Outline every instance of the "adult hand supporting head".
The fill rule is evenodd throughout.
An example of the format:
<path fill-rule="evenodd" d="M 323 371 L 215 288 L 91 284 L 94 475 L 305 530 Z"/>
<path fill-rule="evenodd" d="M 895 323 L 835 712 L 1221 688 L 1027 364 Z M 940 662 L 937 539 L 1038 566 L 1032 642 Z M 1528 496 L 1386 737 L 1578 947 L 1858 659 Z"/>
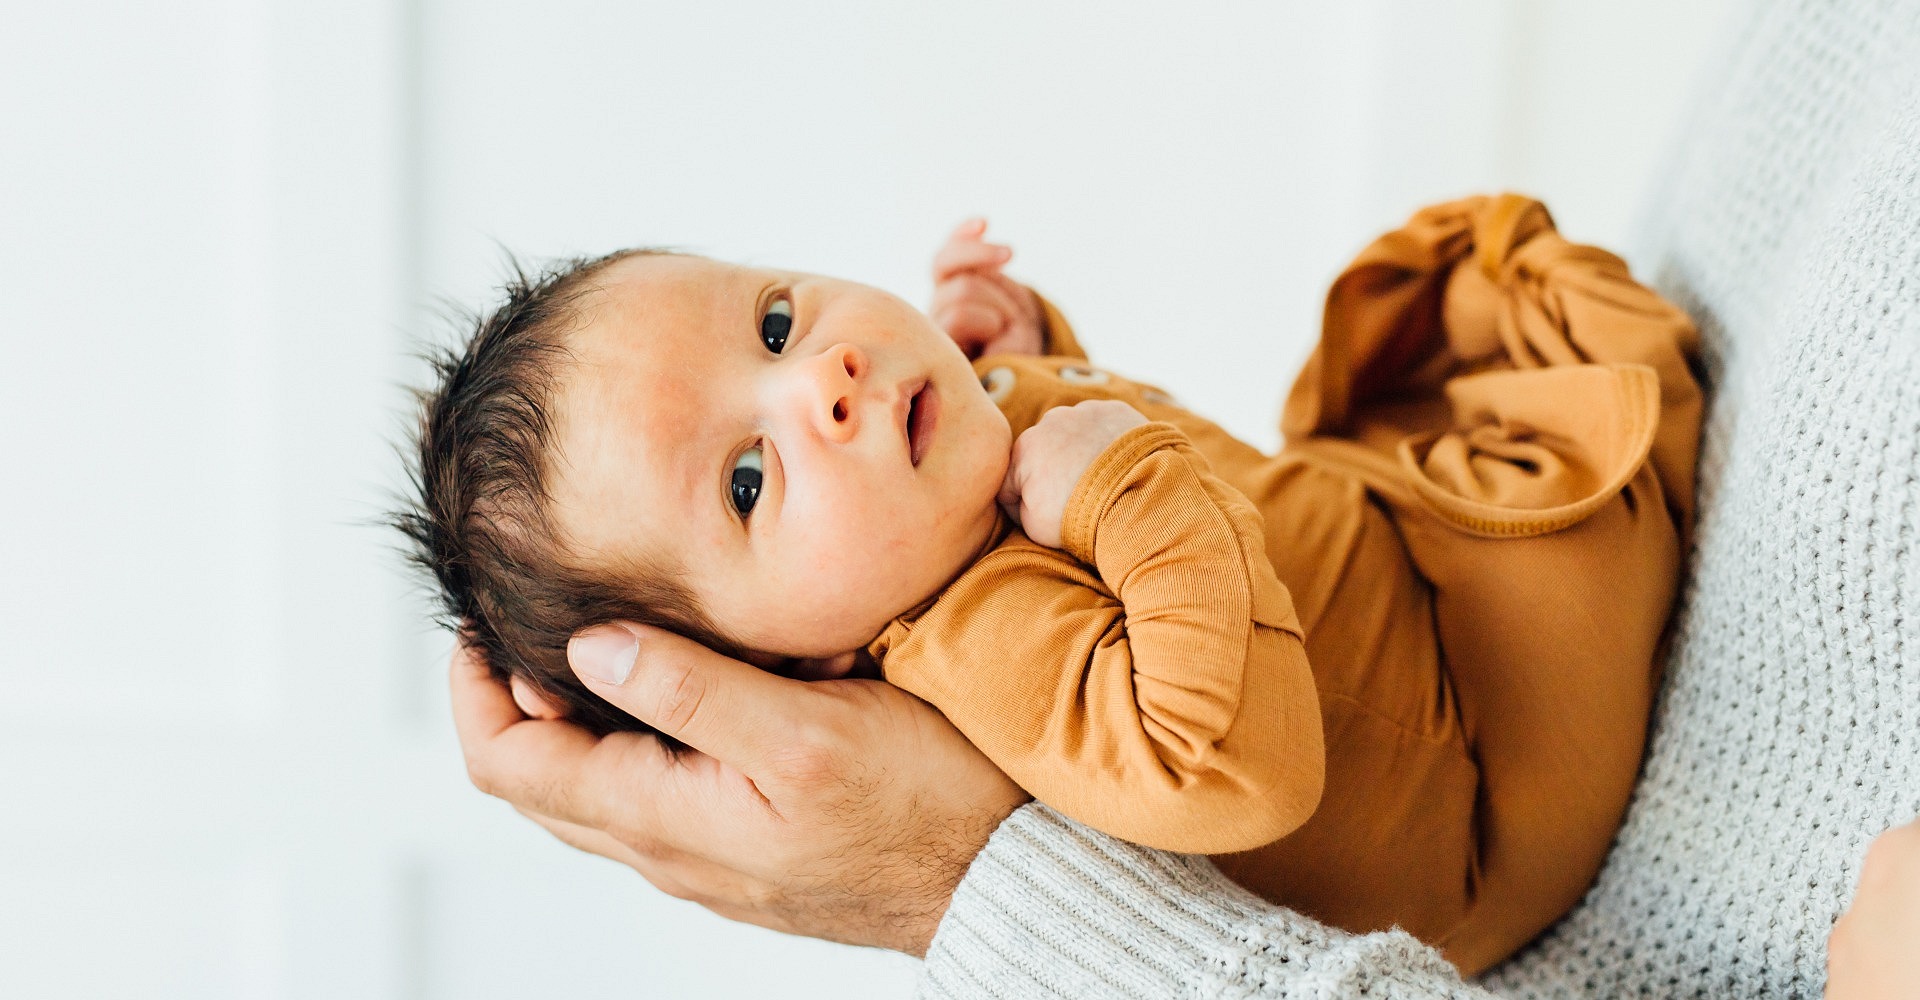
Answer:
<path fill-rule="evenodd" d="M 730 918 L 793 933 L 923 955 L 960 879 L 997 825 L 1027 797 L 931 706 L 881 681 L 847 680 L 806 683 L 770 674 L 662 630 L 623 624 L 577 634 L 569 652 L 576 674 L 603 698 L 694 749 L 674 755 L 649 734 L 614 733 L 600 739 L 562 720 L 529 719 L 476 655 L 462 645 L 452 659 L 453 710 L 470 777 L 481 790 L 506 800 L 566 843 L 628 864 L 659 889 Z"/>

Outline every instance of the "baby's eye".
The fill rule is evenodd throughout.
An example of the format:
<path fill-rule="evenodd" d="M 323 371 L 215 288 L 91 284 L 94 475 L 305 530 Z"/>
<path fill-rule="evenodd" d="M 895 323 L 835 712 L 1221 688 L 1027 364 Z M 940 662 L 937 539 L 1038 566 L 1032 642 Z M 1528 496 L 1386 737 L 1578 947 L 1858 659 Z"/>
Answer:
<path fill-rule="evenodd" d="M 757 501 L 762 482 L 762 448 L 756 446 L 748 449 L 739 456 L 732 469 L 730 479 L 730 496 L 736 511 L 743 517 L 749 516 Z"/>
<path fill-rule="evenodd" d="M 773 301 L 761 319 L 760 335 L 764 345 L 773 353 L 777 355 L 783 351 L 792 325 L 792 306 L 789 300 L 782 298 Z"/>

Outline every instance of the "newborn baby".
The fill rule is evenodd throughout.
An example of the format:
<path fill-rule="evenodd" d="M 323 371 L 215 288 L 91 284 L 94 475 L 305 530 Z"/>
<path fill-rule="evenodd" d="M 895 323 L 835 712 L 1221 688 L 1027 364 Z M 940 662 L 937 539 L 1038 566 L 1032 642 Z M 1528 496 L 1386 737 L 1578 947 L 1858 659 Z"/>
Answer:
<path fill-rule="evenodd" d="M 1437 205 L 1371 245 L 1332 287 L 1321 342 L 1286 402 L 1284 450 L 1266 456 L 1152 388 L 1090 366 L 1063 315 L 1001 272 L 1008 253 L 964 226 L 936 261 L 936 312 L 953 335 L 893 296 L 848 281 L 630 250 L 516 281 L 424 400 L 416 509 L 401 518 L 469 642 L 581 724 L 600 730 L 638 726 L 577 684 L 564 653 L 573 632 L 604 621 L 633 620 L 667 627 L 769 669 L 814 680 L 875 673 L 931 702 L 1026 790 L 1078 820 L 1153 847 L 1210 854 L 1229 875 L 1262 896 L 1355 931 L 1404 926 L 1472 974 L 1510 953 L 1571 907 L 1598 871 L 1635 777 L 1690 514 L 1701 397 L 1688 367 L 1697 345 L 1686 316 L 1634 281 L 1614 255 L 1565 242 L 1537 202 L 1510 195 Z"/>

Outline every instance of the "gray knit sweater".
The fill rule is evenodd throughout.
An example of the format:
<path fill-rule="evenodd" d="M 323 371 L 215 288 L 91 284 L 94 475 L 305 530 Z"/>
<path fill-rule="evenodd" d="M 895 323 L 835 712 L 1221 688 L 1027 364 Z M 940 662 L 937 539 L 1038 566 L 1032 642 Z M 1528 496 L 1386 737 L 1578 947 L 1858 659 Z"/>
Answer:
<path fill-rule="evenodd" d="M 1850 897 L 1865 844 L 1877 832 L 1920 815 L 1920 0 L 1768 0 L 1744 6 L 1629 259 L 1701 322 L 1713 398 L 1702 456 L 1698 537 L 1642 782 L 1606 867 L 1579 909 L 1480 984 L 1498 995 L 1526 997 L 1816 997 L 1823 987 L 1825 936 Z M 1004 823 L 962 883 L 923 967 L 922 997 L 1476 997 L 1436 955 L 1402 934 L 1347 936 L 1247 896 L 1204 861 L 1124 845 L 1034 805 Z"/>

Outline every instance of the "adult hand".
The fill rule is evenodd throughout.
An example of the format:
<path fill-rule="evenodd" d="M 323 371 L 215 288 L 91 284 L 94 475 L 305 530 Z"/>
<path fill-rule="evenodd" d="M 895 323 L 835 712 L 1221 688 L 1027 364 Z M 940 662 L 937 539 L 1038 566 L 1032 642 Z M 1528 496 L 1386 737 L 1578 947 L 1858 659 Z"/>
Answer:
<path fill-rule="evenodd" d="M 1036 293 L 1001 273 L 1013 253 L 1009 247 L 984 241 L 986 221 L 978 218 L 961 223 L 933 258 L 934 295 L 929 315 L 972 360 L 994 353 L 1039 354 L 1044 350 L 1044 317 Z"/>
<path fill-rule="evenodd" d="M 923 955 L 959 881 L 996 826 L 1027 797 L 932 707 L 895 687 L 868 679 L 805 683 L 776 676 L 667 632 L 638 625 L 607 625 L 576 634 L 568 653 L 577 675 L 600 696 L 693 749 L 673 753 L 651 735 L 614 733 L 600 739 L 560 719 L 529 718 L 473 652 L 459 647 L 451 660 L 453 713 L 471 779 L 483 791 L 501 798 L 572 846 L 628 864 L 659 889 L 733 919 L 799 934 Z"/>
<path fill-rule="evenodd" d="M 1920 820 L 1882 833 L 1868 848 L 1853 904 L 1836 923 L 1829 939 L 1827 998 L 1831 1000 L 1887 1000 L 1920 996 Z"/>

